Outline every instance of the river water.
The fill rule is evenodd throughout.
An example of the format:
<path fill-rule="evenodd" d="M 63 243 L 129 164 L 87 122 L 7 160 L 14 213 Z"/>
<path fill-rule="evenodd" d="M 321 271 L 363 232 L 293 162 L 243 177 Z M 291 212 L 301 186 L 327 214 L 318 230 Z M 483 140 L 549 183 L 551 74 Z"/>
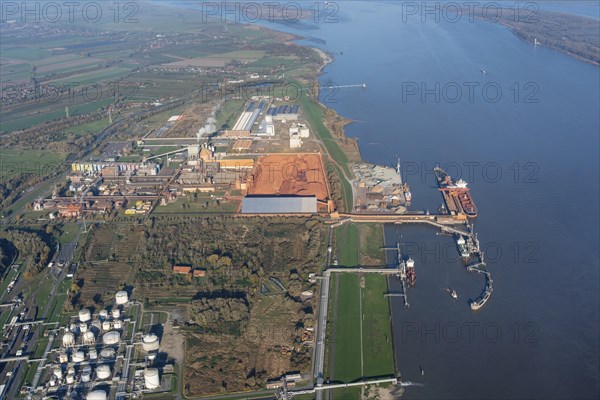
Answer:
<path fill-rule="evenodd" d="M 420 384 L 406 388 L 404 398 L 595 398 L 599 390 L 599 253 L 599 69 L 555 51 L 523 42 L 504 27 L 486 21 L 464 18 L 455 23 L 443 19 L 422 23 L 420 17 L 408 17 L 399 3 L 339 2 L 339 22 L 276 27 L 305 36 L 304 43 L 315 45 L 335 55 L 335 61 L 325 69 L 321 81 L 341 85 L 367 82 L 367 90 L 351 88 L 322 94 L 322 102 L 357 122 L 347 126 L 346 135 L 357 138 L 364 160 L 390 165 L 400 156 L 404 175 L 413 191 L 413 209 L 436 211 L 441 202 L 431 171 L 436 162 L 446 166 L 449 173 L 468 181 L 480 213 L 474 224 L 489 257 L 488 267 L 494 280 L 493 298 L 476 314 L 468 308 L 468 299 L 478 297 L 484 285 L 483 277 L 466 271 L 458 259 L 451 236 L 438 236 L 431 227 L 386 227 L 386 240 L 391 247 L 401 239 L 406 253 L 416 259 L 417 287 L 409 290 L 409 310 L 396 298 L 391 302 L 397 366 L 404 380 Z M 574 14 L 594 13 L 586 4 L 576 4 Z M 459 299 L 454 301 L 444 289 L 451 287 L 458 291 Z M 562 3 L 553 7 L 566 11 L 569 4 Z M 398 281 L 390 281 L 391 290 L 398 289 Z"/>
<path fill-rule="evenodd" d="M 439 162 L 454 177 L 467 179 L 480 213 L 474 224 L 488 256 L 488 268 L 495 282 L 491 300 L 478 312 L 470 311 L 467 300 L 478 297 L 484 285 L 483 277 L 466 271 L 459 260 L 451 237 L 438 235 L 431 227 L 386 227 L 386 241 L 392 246 L 401 239 L 406 252 L 416 260 L 417 286 L 409 291 L 410 308 L 405 310 L 398 297 L 391 302 L 397 366 L 404 380 L 416 383 L 404 392 L 404 398 L 596 398 L 599 393 L 600 262 L 598 253 L 600 188 L 599 164 L 600 98 L 600 69 L 547 48 L 527 44 L 504 27 L 487 21 L 464 17 L 454 23 L 446 18 L 421 20 L 421 14 L 409 15 L 401 2 L 339 1 L 338 22 L 264 23 L 267 27 L 305 36 L 301 43 L 319 47 L 334 55 L 336 60 L 325 69 L 320 81 L 339 85 L 367 83 L 367 89 L 351 88 L 321 94 L 323 103 L 356 122 L 346 127 L 347 136 L 357 138 L 365 161 L 390 165 L 400 156 L 404 177 L 413 189 L 413 209 L 436 212 L 442 201 L 431 170 Z M 593 16 L 597 6 L 581 3 L 573 4 L 572 13 Z M 570 4 L 562 2 L 539 7 L 568 12 Z M 445 290 L 452 286 L 460 296 L 454 301 Z M 390 281 L 391 290 L 397 289 L 398 281 Z"/>

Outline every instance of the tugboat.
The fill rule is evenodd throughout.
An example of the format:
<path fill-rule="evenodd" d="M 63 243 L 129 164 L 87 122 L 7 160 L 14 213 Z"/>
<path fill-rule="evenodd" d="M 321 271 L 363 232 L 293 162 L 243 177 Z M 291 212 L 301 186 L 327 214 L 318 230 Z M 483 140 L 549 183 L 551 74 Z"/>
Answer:
<path fill-rule="evenodd" d="M 470 257 L 470 253 L 466 242 L 462 236 L 458 236 L 457 240 L 456 241 L 459 252 L 461 256 L 464 260 L 468 260 Z"/>
<path fill-rule="evenodd" d="M 414 260 L 410 257 L 406 262 L 406 273 L 407 281 L 409 285 L 414 287 L 416 284 L 416 273 L 414 265 Z"/>
<path fill-rule="evenodd" d="M 453 299 L 457 299 L 458 298 L 457 291 L 454 289 L 448 288 L 447 290 L 449 294 L 450 294 Z"/>

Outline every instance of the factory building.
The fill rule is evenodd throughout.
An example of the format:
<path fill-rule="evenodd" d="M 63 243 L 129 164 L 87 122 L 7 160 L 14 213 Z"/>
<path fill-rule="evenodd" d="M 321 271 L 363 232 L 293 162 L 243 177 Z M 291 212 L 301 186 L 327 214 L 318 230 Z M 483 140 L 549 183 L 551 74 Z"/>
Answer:
<path fill-rule="evenodd" d="M 267 115 L 270 115 L 273 119 L 278 120 L 286 120 L 293 121 L 298 119 L 299 107 L 298 105 L 283 105 L 276 107 L 272 107 L 268 110 Z"/>
<path fill-rule="evenodd" d="M 242 202 L 242 213 L 249 214 L 317 214 L 317 200 L 315 196 L 308 196 L 304 197 L 298 196 L 245 196 Z"/>

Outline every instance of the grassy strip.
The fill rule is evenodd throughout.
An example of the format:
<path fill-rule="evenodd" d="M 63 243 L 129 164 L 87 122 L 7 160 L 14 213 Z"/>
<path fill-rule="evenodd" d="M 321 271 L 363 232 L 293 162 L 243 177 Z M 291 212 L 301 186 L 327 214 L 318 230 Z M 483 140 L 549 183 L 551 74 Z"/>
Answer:
<path fill-rule="evenodd" d="M 336 239 L 338 255 L 338 262 L 340 266 L 348 266 L 354 267 L 359 265 L 359 260 L 357 247 L 358 245 L 358 229 L 356 225 L 352 224 L 344 224 L 336 229 Z"/>
<path fill-rule="evenodd" d="M 385 276 L 372 274 L 365 274 L 365 287 L 363 291 L 363 327 L 367 328 L 369 333 L 363 336 L 364 373 L 366 377 L 375 377 L 394 374 L 392 339 L 388 299 L 383 296 L 387 291 L 387 279 Z"/>
<path fill-rule="evenodd" d="M 343 195 L 346 206 L 346 210 L 352 210 L 353 198 L 351 185 L 344 176 L 352 177 L 348 164 L 348 159 L 345 153 L 339 146 L 337 141 L 323 123 L 324 114 L 322 108 L 317 104 L 312 101 L 304 94 L 300 97 L 300 103 L 305 117 L 312 129 L 323 143 L 329 155 L 336 163 L 331 163 L 327 160 L 325 160 L 327 170 L 334 168 L 342 184 Z M 344 173 L 339 169 L 342 168 Z"/>
<path fill-rule="evenodd" d="M 368 257 L 371 261 L 376 260 L 380 261 L 383 265 L 385 259 L 382 247 L 383 247 L 383 225 L 375 223 L 359 224 L 360 252 L 362 258 Z M 360 263 L 364 263 L 362 259 Z"/>
<path fill-rule="evenodd" d="M 337 381 L 350 382 L 357 380 L 361 377 L 361 362 L 360 321 L 359 304 L 360 300 L 359 293 L 359 278 L 356 274 L 344 273 L 339 275 L 339 288 L 337 318 L 336 322 L 337 332 L 336 339 L 335 368 L 333 380 Z"/>
<path fill-rule="evenodd" d="M 312 101 L 304 94 L 300 98 L 300 104 L 307 120 L 315 133 L 317 134 L 324 144 L 329 154 L 344 170 L 349 177 L 351 175 L 348 165 L 348 159 L 346 155 L 339 146 L 336 140 L 331 133 L 325 126 L 323 122 L 324 114 L 320 106 Z"/>

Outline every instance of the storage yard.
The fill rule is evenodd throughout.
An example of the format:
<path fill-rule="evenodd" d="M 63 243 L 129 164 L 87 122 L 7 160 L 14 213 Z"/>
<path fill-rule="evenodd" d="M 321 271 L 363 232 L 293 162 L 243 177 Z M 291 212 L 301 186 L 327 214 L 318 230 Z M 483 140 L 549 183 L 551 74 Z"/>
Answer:
<path fill-rule="evenodd" d="M 276 195 L 315 196 L 320 205 L 326 208 L 329 200 L 329 192 L 327 180 L 322 160 L 320 154 L 271 154 L 271 155 L 259 157 L 257 165 L 249 179 L 248 195 Z"/>

